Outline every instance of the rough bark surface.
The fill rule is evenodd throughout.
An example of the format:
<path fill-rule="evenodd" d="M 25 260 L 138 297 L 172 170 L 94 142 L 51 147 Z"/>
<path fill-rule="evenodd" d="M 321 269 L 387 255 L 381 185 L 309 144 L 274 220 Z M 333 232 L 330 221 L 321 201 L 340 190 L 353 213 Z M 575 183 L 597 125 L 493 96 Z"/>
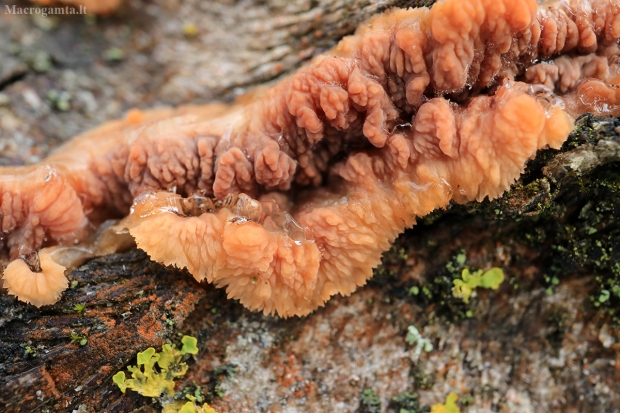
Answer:
<path fill-rule="evenodd" d="M 36 309 L 0 292 L 0 412 L 148 412 L 162 409 L 158 401 L 129 392 L 123 395 L 111 381 L 112 375 L 134 361 L 137 351 L 178 342 L 182 333 L 197 336 L 201 352 L 190 361 L 188 374 L 177 384 L 177 390 L 203 388 L 217 412 L 379 412 L 424 411 L 394 396 L 417 392 L 421 406 L 442 402 L 450 391 L 458 394 L 462 412 L 620 412 L 620 227 L 615 217 L 620 216 L 620 120 L 582 117 L 562 150 L 541 152 L 514 188 L 497 201 L 457 206 L 431 214 L 397 240 L 369 285 L 346 298 L 336 298 L 307 318 L 284 320 L 252 313 L 210 286 L 199 286 L 186 272 L 163 268 L 136 250 L 91 261 L 69 275 L 72 286 L 57 305 Z M 311 56 L 330 47 L 366 17 L 398 2 L 326 1 L 209 2 L 164 0 L 126 3 L 117 15 L 105 18 L 16 16 L 0 12 L 0 165 L 36 161 L 61 142 L 90 127 L 119 116 L 128 108 L 226 99 L 293 69 Z M 507 278 L 497 291 L 479 289 L 467 304 L 452 295 L 453 282 L 464 268 L 485 269 L 501 266 Z M 433 343 L 432 352 L 418 351 L 404 340 L 411 324 Z"/>

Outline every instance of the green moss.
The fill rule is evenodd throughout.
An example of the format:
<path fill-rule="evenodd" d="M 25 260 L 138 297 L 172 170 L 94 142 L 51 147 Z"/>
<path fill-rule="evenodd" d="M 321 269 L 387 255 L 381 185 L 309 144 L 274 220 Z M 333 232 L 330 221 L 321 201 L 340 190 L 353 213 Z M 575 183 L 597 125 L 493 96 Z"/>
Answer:
<path fill-rule="evenodd" d="M 501 209 L 506 220 L 498 232 L 503 243 L 518 241 L 538 251 L 537 265 L 547 274 L 540 280 L 548 295 L 553 294 L 558 284 L 565 278 L 595 274 L 596 286 L 590 293 L 590 303 L 612 317 L 616 325 L 620 327 L 620 228 L 616 217 L 620 216 L 620 171 L 615 163 L 598 167 L 592 172 L 582 175 L 566 166 L 566 176 L 558 177 L 559 182 L 554 182 L 549 178 L 541 177 L 541 167 L 549 165 L 548 161 L 555 151 L 543 151 L 530 164 L 526 173 L 510 192 L 493 202 L 473 203 L 454 209 L 452 213 L 474 212 L 488 219 L 497 219 L 494 208 Z M 577 121 L 575 129 L 564 146 L 566 150 L 587 143 L 595 146 L 600 139 L 618 136 L 616 130 L 620 125 L 620 119 L 596 119 L 587 114 Z M 521 282 L 513 281 L 514 287 Z M 509 210 L 517 212 L 510 215 Z"/>
<path fill-rule="evenodd" d="M 32 341 L 28 341 L 27 343 L 21 344 L 20 343 L 20 347 L 24 349 L 24 354 L 26 357 L 29 356 L 34 358 L 38 356 L 37 349 L 33 344 Z"/>
<path fill-rule="evenodd" d="M 406 294 L 419 304 L 425 306 L 434 305 L 437 309 L 437 315 L 449 322 L 456 321 L 470 317 L 467 315 L 468 309 L 463 300 L 455 298 L 452 292 L 454 279 L 460 278 L 462 270 L 464 269 L 467 258 L 466 251 L 462 249 L 456 252 L 446 264 L 435 272 L 435 276 L 424 284 L 415 282 L 406 285 Z"/>
<path fill-rule="evenodd" d="M 52 108 L 53 108 L 59 111 L 66 112 L 71 108 L 70 104 L 71 96 L 68 92 L 64 91 L 59 91 L 54 89 L 50 89 L 47 94 L 47 98 Z"/>
<path fill-rule="evenodd" d="M 620 226 L 616 217 L 620 216 L 620 170 L 616 163 L 598 167 L 586 173 L 575 171 L 564 155 L 554 158 L 559 153 L 555 149 L 538 152 L 536 159 L 530 161 L 526 172 L 508 192 L 494 201 L 472 202 L 465 205 L 451 205 L 444 210 L 436 211 L 419 220 L 418 226 L 411 231 L 418 233 L 427 224 L 437 221 L 466 217 L 468 221 L 476 220 L 481 223 L 480 228 L 489 228 L 492 239 L 503 245 L 506 265 L 516 268 L 509 282 L 513 289 L 542 287 L 551 296 L 566 279 L 594 276 L 595 283 L 588 283 L 593 288 L 588 292 L 591 305 L 612 318 L 620 327 Z M 396 287 L 395 279 L 409 270 L 406 261 L 398 252 L 404 247 L 406 251 L 412 245 L 405 245 L 402 236 L 390 251 L 384 255 L 383 264 L 375 273 L 372 283 L 389 288 L 392 295 L 412 301 L 416 306 L 433 309 L 433 317 L 453 323 L 476 315 L 477 307 L 470 303 L 476 287 L 469 285 L 478 268 L 468 268 L 466 250 L 455 251 L 444 267 L 431 260 L 433 267 L 427 267 L 423 274 L 427 279 L 411 278 Z M 585 144 L 597 145 L 600 140 L 619 136 L 620 119 L 598 119 L 586 114 L 578 119 L 574 130 L 564 147 L 563 152 Z M 432 237 L 419 243 L 429 249 L 429 254 L 441 254 L 442 243 Z M 544 275 L 535 277 L 521 276 L 529 266 L 537 267 Z M 462 273 L 466 267 L 469 273 L 464 281 Z M 471 245 L 469 240 L 463 240 L 462 245 Z M 601 158 L 617 156 L 608 153 Z M 587 146 L 578 150 L 589 150 Z"/>

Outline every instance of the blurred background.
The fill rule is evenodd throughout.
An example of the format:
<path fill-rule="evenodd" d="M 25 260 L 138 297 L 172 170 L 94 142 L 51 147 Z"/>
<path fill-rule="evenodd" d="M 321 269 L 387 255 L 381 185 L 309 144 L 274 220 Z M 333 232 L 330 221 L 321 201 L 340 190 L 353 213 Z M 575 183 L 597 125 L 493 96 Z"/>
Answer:
<path fill-rule="evenodd" d="M 0 166 L 38 161 L 53 147 L 77 134 L 111 119 L 122 117 L 128 109 L 136 107 L 144 109 L 159 106 L 231 100 L 253 86 L 264 83 L 290 72 L 315 55 L 332 48 L 340 37 L 353 32 L 359 22 L 395 3 L 395 1 L 339 0 L 269 0 L 261 1 L 239 0 L 123 0 L 117 10 L 105 16 L 85 15 L 18 15 L 7 13 L 8 8 L 33 7 L 29 0 L 1 0 L 0 15 Z"/>

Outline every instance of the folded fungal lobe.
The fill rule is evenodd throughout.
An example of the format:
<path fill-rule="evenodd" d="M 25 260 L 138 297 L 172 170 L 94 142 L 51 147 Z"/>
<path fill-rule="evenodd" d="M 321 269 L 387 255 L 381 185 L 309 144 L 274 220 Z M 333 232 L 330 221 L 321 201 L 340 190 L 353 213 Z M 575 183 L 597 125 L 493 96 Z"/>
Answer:
<path fill-rule="evenodd" d="M 24 261 L 20 259 L 14 261 L 9 264 L 5 270 L 3 278 L 3 288 L 7 289 L 9 294 L 17 296 L 20 300 L 31 304 L 38 307 L 55 303 L 59 299 L 61 294 L 68 286 L 68 280 L 64 275 L 65 267 L 56 263 L 52 258 L 48 250 L 41 250 L 38 254 L 39 265 L 40 267 L 39 271 L 33 271 L 29 265 Z"/>
<path fill-rule="evenodd" d="M 196 278 L 221 286 L 248 308 L 283 316 L 306 315 L 335 294 L 349 294 L 365 283 L 396 236 L 415 223 L 415 219 L 447 205 L 500 196 L 515 181 L 539 148 L 559 148 L 571 131 L 574 117 L 588 110 L 607 115 L 618 112 L 618 39 L 620 35 L 620 5 L 610 0 L 544 2 L 540 7 L 535 0 L 444 0 L 429 8 L 389 11 L 362 25 L 355 35 L 345 38 L 336 48 L 269 90 L 252 93 L 232 106 L 220 105 L 138 113 L 77 138 L 39 166 L 0 171 L 5 244 L 14 259 L 35 251 L 47 243 L 67 243 L 83 237 L 89 226 L 111 216 L 129 214 L 122 222 L 141 248 L 158 262 L 187 269 Z M 33 195 L 33 190 L 54 193 L 56 198 Z"/>

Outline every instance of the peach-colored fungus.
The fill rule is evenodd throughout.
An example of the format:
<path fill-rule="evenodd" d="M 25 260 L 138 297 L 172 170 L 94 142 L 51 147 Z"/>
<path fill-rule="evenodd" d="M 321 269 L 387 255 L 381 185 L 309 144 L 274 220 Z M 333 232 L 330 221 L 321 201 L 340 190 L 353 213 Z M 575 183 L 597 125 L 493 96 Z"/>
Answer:
<path fill-rule="evenodd" d="M 124 228 L 116 226 L 114 221 L 110 220 L 103 223 L 97 231 L 77 245 L 47 247 L 36 253 L 26 255 L 11 262 L 4 271 L 1 281 L 3 283 L 2 287 L 8 289 L 8 293 L 17 297 L 21 300 L 32 304 L 38 307 L 55 303 L 68 285 L 67 277 L 63 276 L 65 272 L 70 271 L 89 259 L 125 250 L 135 246 L 133 239 Z"/>
<path fill-rule="evenodd" d="M 429 9 L 393 10 L 370 21 L 330 52 L 268 91 L 247 96 L 235 104 L 132 113 L 124 120 L 106 125 L 63 147 L 39 166 L 0 170 L 2 226 L 10 256 L 15 259 L 52 243 L 69 244 L 91 232 L 89 224 L 130 213 L 121 223 L 155 261 L 188 269 L 197 280 L 206 280 L 222 288 L 249 308 L 283 316 L 308 314 L 335 294 L 349 294 L 365 283 L 394 238 L 419 217 L 450 204 L 498 197 L 515 181 L 539 148 L 559 148 L 572 129 L 573 118 L 587 110 L 607 115 L 618 113 L 618 39 L 620 35 L 620 5 L 610 0 L 544 2 L 540 7 L 535 0 L 444 0 Z"/>
<path fill-rule="evenodd" d="M 49 6 L 60 3 L 72 6 L 79 7 L 81 6 L 85 8 L 86 13 L 99 14 L 109 14 L 118 8 L 122 0 L 31 0 L 34 2 L 43 6 Z"/>
<path fill-rule="evenodd" d="M 34 272 L 24 260 L 20 259 L 15 260 L 10 263 L 5 270 L 3 278 L 4 283 L 3 288 L 8 288 L 8 293 L 17 296 L 20 300 L 31 304 L 38 307 L 55 303 L 60 297 L 62 292 L 68 287 L 68 283 L 67 279 L 64 275 L 65 267 L 56 263 L 51 257 L 49 249 L 44 249 L 38 252 L 38 258 L 40 271 Z"/>

